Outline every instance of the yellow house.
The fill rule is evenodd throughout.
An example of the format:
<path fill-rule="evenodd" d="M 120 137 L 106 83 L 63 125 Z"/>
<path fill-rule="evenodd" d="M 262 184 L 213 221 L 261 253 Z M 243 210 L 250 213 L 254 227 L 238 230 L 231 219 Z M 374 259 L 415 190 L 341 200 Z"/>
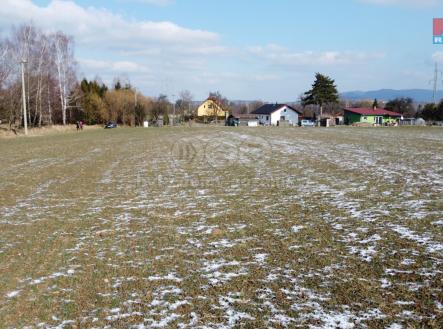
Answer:
<path fill-rule="evenodd" d="M 220 106 L 218 102 L 211 98 L 209 98 L 199 106 L 197 112 L 197 116 L 200 117 L 215 117 L 213 116 L 221 117 L 225 117 L 226 113 L 227 112 L 223 110 L 222 106 Z"/>

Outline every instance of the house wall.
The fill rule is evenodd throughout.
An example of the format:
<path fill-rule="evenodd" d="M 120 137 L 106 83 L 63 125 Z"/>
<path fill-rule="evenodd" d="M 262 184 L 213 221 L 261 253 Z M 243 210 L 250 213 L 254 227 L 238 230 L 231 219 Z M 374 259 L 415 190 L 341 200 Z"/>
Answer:
<path fill-rule="evenodd" d="M 375 124 L 375 120 L 376 116 L 370 116 L 364 115 L 360 115 L 360 122 L 366 123 Z"/>
<path fill-rule="evenodd" d="M 288 121 L 294 125 L 298 125 L 299 120 L 299 116 L 297 112 L 287 107 L 282 107 L 282 108 L 268 115 L 261 114 L 257 115 L 260 124 L 267 125 L 277 125 L 278 121 L 280 121 L 282 115 L 283 116 L 284 116 L 286 121 Z"/>
<path fill-rule="evenodd" d="M 362 123 L 375 124 L 377 116 L 373 115 L 362 115 L 354 113 L 348 112 L 346 112 L 344 117 L 345 119 L 345 123 L 349 124 L 358 123 Z M 395 123 L 396 119 L 392 117 L 388 116 L 382 116 L 382 122 L 383 124 L 388 123 Z"/>
<path fill-rule="evenodd" d="M 393 117 L 387 116 L 386 115 L 383 119 L 383 123 L 387 123 L 388 124 L 392 123 L 396 123 L 398 119 Z"/>
<path fill-rule="evenodd" d="M 211 100 L 207 100 L 199 106 L 197 112 L 197 116 L 200 117 L 209 116 L 213 116 L 216 112 L 218 117 L 225 117 L 226 112 L 221 109 L 216 103 Z"/>
<path fill-rule="evenodd" d="M 344 117 L 345 124 L 352 125 L 354 123 L 362 122 L 360 120 L 360 118 L 361 116 L 357 114 L 350 112 L 345 112 Z"/>
<path fill-rule="evenodd" d="M 271 114 L 271 125 L 277 125 L 278 121 L 280 121 L 282 116 L 284 116 L 286 121 L 289 121 L 291 124 L 298 125 L 298 113 L 295 111 L 287 107 L 282 107 L 282 108 L 276 111 Z"/>
<path fill-rule="evenodd" d="M 259 116 L 258 114 L 258 119 L 260 124 L 265 125 L 270 125 L 271 120 L 270 119 L 271 116 L 269 115 L 264 115 L 260 114 Z"/>

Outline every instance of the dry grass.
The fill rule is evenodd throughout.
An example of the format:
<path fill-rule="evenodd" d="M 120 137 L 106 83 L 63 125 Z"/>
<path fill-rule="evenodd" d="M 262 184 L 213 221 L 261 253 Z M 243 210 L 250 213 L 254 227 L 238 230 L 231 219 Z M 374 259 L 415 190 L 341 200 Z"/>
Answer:
<path fill-rule="evenodd" d="M 129 328 L 170 327 L 226 328 L 240 326 L 248 328 L 290 327 L 347 328 L 357 327 L 382 328 L 439 327 L 443 319 L 443 216 L 442 191 L 443 130 L 436 128 L 393 128 L 381 129 L 347 128 L 315 129 L 279 128 L 194 128 L 90 130 L 82 133 L 46 135 L 36 138 L 20 138 L 0 141 L 1 162 L 0 187 L 0 328 L 25 327 Z"/>
<path fill-rule="evenodd" d="M 30 137 L 35 136 L 42 136 L 60 134 L 70 133 L 77 132 L 75 125 L 65 125 L 67 126 L 59 125 L 54 125 L 50 126 L 44 126 L 40 128 L 28 128 L 28 134 Z M 21 137 L 25 137 L 23 128 L 19 129 L 10 130 L 8 126 L 2 125 L 0 128 L 0 138 L 8 138 Z M 84 126 L 84 131 L 89 131 L 95 129 L 100 129 L 103 127 L 94 125 L 92 126 Z"/>

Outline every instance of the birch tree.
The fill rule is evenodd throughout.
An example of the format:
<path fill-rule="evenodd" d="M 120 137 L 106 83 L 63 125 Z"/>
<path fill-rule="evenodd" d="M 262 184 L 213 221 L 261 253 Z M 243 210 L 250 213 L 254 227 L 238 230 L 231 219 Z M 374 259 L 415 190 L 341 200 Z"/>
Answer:
<path fill-rule="evenodd" d="M 20 26 L 12 28 L 9 36 L 0 40 L 0 118 L 8 118 L 10 126 L 23 122 L 21 101 L 22 95 L 20 61 L 26 60 L 25 71 L 26 99 L 28 111 L 28 123 L 33 126 L 40 126 L 44 124 L 60 123 L 68 124 L 67 110 L 71 100 L 75 95 L 73 91 L 76 81 L 76 64 L 73 51 L 74 43 L 72 38 L 61 32 L 49 34 L 31 24 L 25 24 Z"/>
<path fill-rule="evenodd" d="M 54 62 L 57 73 L 57 77 L 62 116 L 62 121 L 63 125 L 66 125 L 66 114 L 69 101 L 69 95 L 71 92 L 75 82 L 75 64 L 73 48 L 73 39 L 69 37 L 61 32 L 57 32 L 56 34 L 52 35 Z"/>
<path fill-rule="evenodd" d="M 9 46 L 4 40 L 0 40 L 0 90 L 3 88 L 5 83 L 10 75 L 11 69 L 9 65 L 6 60 L 9 52 Z"/>

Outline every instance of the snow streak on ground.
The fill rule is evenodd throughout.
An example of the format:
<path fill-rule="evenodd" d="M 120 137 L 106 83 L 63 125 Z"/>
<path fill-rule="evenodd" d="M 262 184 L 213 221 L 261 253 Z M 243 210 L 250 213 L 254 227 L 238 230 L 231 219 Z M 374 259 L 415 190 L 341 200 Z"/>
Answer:
<path fill-rule="evenodd" d="M 244 325 L 253 328 L 406 328 L 415 326 L 438 327 L 443 321 L 443 130 L 436 128 L 398 128 L 376 129 L 354 128 L 321 129 L 273 128 L 212 128 L 186 129 L 124 129 L 28 139 L 0 141 L 0 150 L 3 156 L 0 177 L 0 309 L 1 327 L 56 328 L 232 328 Z"/>

